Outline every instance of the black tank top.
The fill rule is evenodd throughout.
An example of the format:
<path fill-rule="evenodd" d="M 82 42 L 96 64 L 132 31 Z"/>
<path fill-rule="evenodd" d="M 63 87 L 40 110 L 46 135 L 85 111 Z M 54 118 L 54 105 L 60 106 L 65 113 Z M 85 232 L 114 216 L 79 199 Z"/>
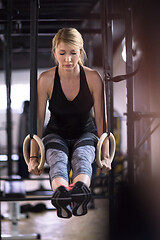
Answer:
<path fill-rule="evenodd" d="M 50 119 L 44 133 L 44 136 L 50 133 L 55 133 L 66 139 L 75 139 L 84 133 L 91 132 L 97 134 L 94 122 L 91 116 L 90 112 L 93 105 L 93 99 L 88 86 L 84 70 L 82 66 L 80 66 L 80 88 L 79 92 L 75 98 L 71 101 L 68 100 L 64 94 L 61 86 L 60 79 L 58 72 L 58 65 L 56 68 L 54 83 L 54 86 L 51 99 L 49 101 Z"/>

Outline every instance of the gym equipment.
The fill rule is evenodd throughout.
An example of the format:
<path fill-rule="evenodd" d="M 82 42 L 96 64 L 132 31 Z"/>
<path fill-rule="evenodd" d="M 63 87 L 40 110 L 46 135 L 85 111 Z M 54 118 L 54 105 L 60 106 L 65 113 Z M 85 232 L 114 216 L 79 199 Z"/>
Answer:
<path fill-rule="evenodd" d="M 109 95 L 108 82 L 109 82 L 111 78 L 109 76 L 107 77 L 105 73 L 104 75 L 104 132 L 101 136 L 97 144 L 96 158 L 96 162 L 98 167 L 101 168 L 103 167 L 101 156 L 102 148 L 103 143 L 107 137 L 109 138 L 110 142 L 110 152 L 109 157 L 108 168 L 111 169 L 111 164 L 114 158 L 116 148 L 116 144 L 114 136 L 111 132 L 110 129 L 110 115 L 109 110 L 107 115 L 107 111 L 106 100 L 109 104 Z M 108 116 L 108 121 L 107 119 Z M 106 125 L 107 122 L 107 127 Z"/>
<path fill-rule="evenodd" d="M 110 158 L 109 156 L 108 168 L 111 169 L 111 164 L 113 160 L 115 154 L 116 144 L 115 140 L 114 135 L 110 132 L 109 136 L 107 133 L 103 133 L 100 138 L 97 144 L 96 160 L 96 162 L 99 168 L 102 168 L 103 166 L 102 162 L 101 161 L 101 153 L 102 145 L 104 141 L 108 136 L 111 143 Z"/>
<path fill-rule="evenodd" d="M 38 143 L 40 149 L 41 157 L 39 163 L 38 169 L 40 170 L 44 168 L 43 167 L 45 162 L 45 149 L 42 141 L 37 135 L 33 135 L 33 139 Z M 29 141 L 32 139 L 30 135 L 31 134 L 27 135 L 25 139 L 24 138 L 23 149 L 23 153 L 26 164 L 28 165 L 29 161 L 28 151 L 28 147 Z"/>
<path fill-rule="evenodd" d="M 27 135 L 24 141 L 23 146 L 23 152 L 24 158 L 27 164 L 28 164 L 29 160 L 28 153 L 28 144 L 31 139 L 35 139 L 38 144 L 40 148 L 41 156 L 40 164 L 38 168 L 39 170 L 42 169 L 45 161 L 45 157 L 44 147 L 42 142 L 40 138 L 36 135 L 37 129 L 37 111 L 34 110 L 37 109 L 37 59 L 37 48 L 38 28 L 38 1 L 31 1 L 30 10 L 31 10 L 30 23 L 31 21 L 30 28 L 30 33 L 31 31 L 30 40 L 31 52 L 32 52 L 30 60 L 30 135 Z"/>
<path fill-rule="evenodd" d="M 20 176 L 14 175 L 13 174 L 12 179 L 14 180 L 10 181 L 9 180 L 5 181 L 4 186 L 3 196 L 8 202 L 8 199 L 12 199 L 9 203 L 9 211 L 10 215 L 9 219 L 11 220 L 11 234 L 2 234 L 1 238 L 2 240 L 6 240 L 10 239 L 15 240 L 22 239 L 26 240 L 31 239 L 40 239 L 40 234 L 32 233 L 34 234 L 19 234 L 18 229 L 18 222 L 20 219 L 20 208 L 19 201 L 20 201 L 25 198 L 26 195 L 24 182 L 22 180 L 21 182 Z M 13 181 L 17 179 L 20 181 Z M 16 198 L 16 201 L 14 201 L 14 198 Z"/>
<path fill-rule="evenodd" d="M 7 197 L 15 197 L 22 198 L 26 195 L 24 182 L 21 180 L 20 176 L 14 175 L 12 175 L 12 181 L 6 180 L 4 186 L 4 196 Z M 17 179 L 20 181 L 13 181 Z"/>
<path fill-rule="evenodd" d="M 27 154 L 28 148 L 28 144 L 31 139 L 35 139 L 38 144 L 40 148 L 40 152 L 41 156 L 40 163 L 38 167 L 39 170 L 42 169 L 45 161 L 45 153 L 43 143 L 41 139 L 36 135 L 37 131 L 37 48 L 38 28 L 38 9 L 39 5 L 38 1 L 31 1 L 30 10 L 31 10 L 30 23 L 31 21 L 30 28 L 30 33 L 31 31 L 30 40 L 31 55 L 30 64 L 30 135 L 26 136 L 26 137 L 23 144 L 23 152 L 24 158 L 27 164 L 28 164 L 29 160 L 28 153 Z"/>
<path fill-rule="evenodd" d="M 18 223 L 20 210 L 19 203 L 17 202 L 24 200 L 26 198 L 24 184 L 22 181 L 15 181 L 15 183 L 13 178 L 13 181 L 6 181 L 5 183 L 3 196 L 0 201 L 6 201 L 10 202 L 11 208 L 11 214 L 12 228 L 11 235 L 2 235 L 1 238 L 2 240 L 13 239 L 11 240 L 26 239 L 40 239 L 40 234 L 19 234 L 18 231 Z M 38 6 L 37 8 L 38 1 L 29 1 L 31 2 L 30 6 L 31 14 L 30 24 L 31 28 L 31 53 L 32 51 L 31 58 L 31 75 L 30 80 L 33 85 L 33 90 L 31 86 L 31 94 L 31 98 L 32 102 L 30 111 L 31 111 L 32 115 L 35 109 L 35 105 L 36 101 L 37 101 L 35 91 L 36 93 L 36 88 L 33 84 L 37 84 L 35 80 L 36 78 L 36 73 L 37 69 L 36 62 L 36 54 L 37 48 L 36 44 L 37 40 L 37 28 L 38 10 Z M 31 120 L 31 135 L 33 136 L 34 133 L 36 133 L 36 113 Z M 9 150 L 11 149 L 11 144 L 8 144 L 8 158 L 10 161 L 10 154 Z M 9 174 L 7 175 L 11 176 L 11 169 L 12 167 L 10 163 Z M 8 110 L 10 110 L 10 101 L 8 102 L 9 108 Z M 6 123 L 10 122 L 10 118 L 8 118 Z M 8 128 L 9 134 L 11 130 L 11 127 Z M 8 134 L 10 140 L 10 142 L 12 138 Z M 8 115 L 10 116 L 10 111 L 8 111 Z M 9 56 L 8 59 L 12 59 Z M 11 37 L 11 33 L 10 31 L 10 35 Z M 41 155 L 43 156 L 43 152 Z M 11 13 L 10 16 L 12 15 Z M 9 95 L 8 98 L 9 100 Z"/>
<path fill-rule="evenodd" d="M 29 117 L 30 102 L 27 100 L 23 102 L 23 111 L 20 115 L 19 129 L 18 134 L 18 157 L 19 155 L 18 164 L 18 170 L 17 174 L 21 176 L 23 178 L 28 178 L 29 176 L 28 168 L 24 160 L 23 153 L 23 143 L 24 139 L 29 132 L 29 123 L 30 115 Z"/>
<path fill-rule="evenodd" d="M 37 191 L 37 194 L 34 193 L 36 192 L 30 191 L 32 192 L 27 192 L 25 191 L 25 187 L 24 180 L 36 181 L 43 180 L 49 180 L 49 178 L 31 178 L 23 179 L 19 176 L 15 175 L 10 176 L 12 177 L 6 178 L 4 177 L 0 178 L 0 180 L 4 180 L 5 182 L 6 188 L 4 185 L 4 192 L 2 196 L 0 199 L 1 202 L 8 201 L 6 202 L 19 201 L 33 201 L 46 200 L 50 200 L 53 193 L 53 191 L 51 190 L 46 192 L 46 191 Z M 43 193 L 45 192 L 45 194 Z"/>

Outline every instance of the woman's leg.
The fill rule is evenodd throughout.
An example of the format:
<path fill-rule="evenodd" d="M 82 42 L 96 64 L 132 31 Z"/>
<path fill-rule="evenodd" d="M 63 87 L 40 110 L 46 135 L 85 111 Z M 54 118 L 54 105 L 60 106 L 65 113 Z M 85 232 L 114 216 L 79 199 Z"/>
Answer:
<path fill-rule="evenodd" d="M 43 142 L 45 146 L 46 152 L 46 162 L 49 166 L 50 170 L 49 173 L 51 184 L 51 186 L 54 192 L 60 185 L 68 186 L 68 180 L 69 182 L 68 175 L 68 159 L 69 151 L 67 143 L 65 139 L 56 134 L 49 134 L 43 138 Z"/>
<path fill-rule="evenodd" d="M 68 157 L 66 153 L 60 150 L 54 149 L 49 149 L 46 151 L 46 155 L 47 163 L 48 163 L 50 168 L 49 173 L 51 181 L 51 186 L 54 192 L 59 186 L 63 185 L 66 187 L 68 187 L 68 181 L 69 183 L 68 174 Z"/>
<path fill-rule="evenodd" d="M 51 199 L 52 204 L 56 207 L 57 211 L 57 216 L 63 218 L 69 218 L 72 216 L 72 212 L 70 207 L 71 199 L 72 201 L 71 195 L 67 188 L 69 179 L 68 178 L 68 147 L 65 140 L 60 137 L 53 134 L 51 134 L 44 139 L 46 151 L 46 161 L 50 168 L 49 174 L 50 176 L 51 186 L 54 192 Z"/>
<path fill-rule="evenodd" d="M 74 206 L 72 210 L 73 215 L 77 216 L 81 216 L 87 214 L 87 206 L 89 202 L 91 199 L 91 193 L 89 187 L 91 182 L 92 170 L 92 162 L 94 161 L 95 157 L 95 147 L 93 146 L 87 146 L 89 145 L 85 146 L 78 147 L 74 150 L 72 158 L 73 179 L 73 183 L 74 183 L 73 187 L 71 191 L 72 201 L 74 202 Z"/>
<path fill-rule="evenodd" d="M 72 201 L 71 194 L 67 189 L 68 185 L 68 158 L 67 154 L 62 151 L 55 149 L 48 149 L 46 153 L 46 157 L 48 162 L 50 166 L 50 171 L 49 173 L 51 181 L 51 185 L 54 193 L 53 194 L 51 200 L 52 205 L 57 208 L 57 216 L 61 218 L 69 218 L 72 216 L 72 212 L 70 207 L 71 199 Z"/>
<path fill-rule="evenodd" d="M 53 179 L 51 184 L 52 186 L 52 190 L 54 191 L 59 187 L 63 185 L 63 186 L 68 187 L 69 186 L 68 181 L 63 178 L 59 177 Z"/>
<path fill-rule="evenodd" d="M 86 184 L 88 188 L 90 186 L 91 180 L 90 176 L 89 176 L 85 174 L 80 174 L 74 178 L 73 181 L 74 184 L 79 181 L 80 181 Z"/>
<path fill-rule="evenodd" d="M 93 163 L 95 159 L 96 145 L 97 147 L 98 138 L 95 134 L 91 133 L 85 133 L 75 142 L 73 148 L 73 152 L 71 162 L 71 164 L 73 172 L 73 183 L 75 183 L 79 181 L 83 182 L 89 187 L 91 182 L 92 172 L 92 163 Z"/>
<path fill-rule="evenodd" d="M 73 153 L 71 162 L 73 171 L 73 183 L 75 183 L 79 181 L 83 182 L 89 187 L 91 182 L 92 172 L 92 164 L 95 159 L 95 147 L 93 146 L 88 145 L 86 146 L 81 146 L 76 148 Z"/>

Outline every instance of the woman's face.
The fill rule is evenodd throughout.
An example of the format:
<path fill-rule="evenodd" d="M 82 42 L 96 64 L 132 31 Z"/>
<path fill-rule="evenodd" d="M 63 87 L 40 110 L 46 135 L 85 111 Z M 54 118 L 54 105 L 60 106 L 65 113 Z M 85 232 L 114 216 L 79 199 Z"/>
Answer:
<path fill-rule="evenodd" d="M 80 56 L 80 49 L 78 48 L 73 48 L 67 44 L 61 41 L 55 50 L 55 54 L 54 52 L 55 57 L 59 64 L 59 67 L 61 67 L 66 70 L 71 70 L 77 66 Z"/>

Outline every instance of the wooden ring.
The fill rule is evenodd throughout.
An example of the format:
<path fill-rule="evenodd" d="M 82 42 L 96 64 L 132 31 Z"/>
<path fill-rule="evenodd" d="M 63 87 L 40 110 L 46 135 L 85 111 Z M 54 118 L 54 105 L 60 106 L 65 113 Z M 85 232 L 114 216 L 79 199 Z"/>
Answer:
<path fill-rule="evenodd" d="M 40 161 L 38 166 L 38 170 L 44 169 L 43 168 L 45 161 L 45 149 L 42 141 L 37 135 L 33 135 L 33 139 L 37 142 L 40 149 L 41 156 Z M 23 154 L 25 161 L 28 166 L 29 162 L 28 149 L 28 145 L 31 139 L 30 134 L 29 135 L 28 134 L 24 140 L 23 145 Z"/>
<path fill-rule="evenodd" d="M 103 143 L 106 138 L 109 137 L 111 148 L 110 149 L 109 164 L 109 168 L 111 168 L 111 163 L 113 160 L 115 153 L 116 148 L 116 144 L 114 136 L 110 131 L 110 135 L 108 136 L 108 134 L 107 133 L 103 133 L 100 138 L 97 144 L 96 158 L 96 162 L 98 167 L 101 168 L 103 167 L 101 156 L 101 151 Z"/>

